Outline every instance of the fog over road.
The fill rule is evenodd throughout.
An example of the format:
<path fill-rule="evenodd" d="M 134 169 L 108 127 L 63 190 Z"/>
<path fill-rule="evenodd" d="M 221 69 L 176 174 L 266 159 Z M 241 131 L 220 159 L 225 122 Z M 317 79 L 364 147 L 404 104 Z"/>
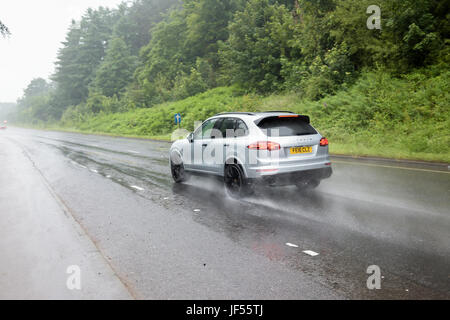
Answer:
<path fill-rule="evenodd" d="M 228 299 L 364 299 L 393 298 L 406 299 L 450 299 L 450 170 L 445 166 L 332 157 L 334 174 L 314 191 L 300 195 L 295 187 L 274 188 L 258 186 L 255 196 L 238 201 L 227 197 L 220 183 L 212 179 L 195 177 L 185 184 L 173 185 L 168 164 L 169 143 L 144 140 L 9 128 L 0 133 L 0 298 L 47 298 Z M 72 292 L 66 288 L 66 267 L 77 264 L 81 267 L 82 291 Z M 381 267 L 382 281 L 380 290 L 367 290 L 367 268 L 370 264 Z M 318 252 L 317 256 L 305 255 L 304 250 Z"/>

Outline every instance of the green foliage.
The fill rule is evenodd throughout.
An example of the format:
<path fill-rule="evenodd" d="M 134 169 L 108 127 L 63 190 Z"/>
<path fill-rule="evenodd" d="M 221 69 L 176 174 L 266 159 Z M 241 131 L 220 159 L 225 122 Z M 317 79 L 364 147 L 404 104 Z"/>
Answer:
<path fill-rule="evenodd" d="M 232 83 L 237 83 L 246 89 L 255 89 L 261 92 L 268 92 L 278 90 L 282 87 L 281 68 L 281 60 L 286 54 L 288 40 L 291 36 L 288 29 L 283 27 L 292 23 L 292 16 L 284 6 L 276 4 L 270 4 L 268 0 L 249 0 L 246 5 L 244 10 L 237 12 L 229 27 L 230 36 L 227 42 L 222 42 L 220 52 L 221 62 L 223 67 L 222 71 L 227 79 Z"/>
<path fill-rule="evenodd" d="M 332 140 L 332 151 L 360 155 L 369 155 L 450 161 L 450 108 L 448 108 L 450 72 L 445 71 L 438 75 L 432 76 L 427 75 L 427 70 L 422 70 L 397 79 L 382 71 L 365 73 L 355 84 L 347 90 L 341 90 L 335 95 L 325 97 L 319 101 L 298 100 L 295 96 L 288 102 L 292 111 L 309 114 L 318 128 Z"/>
<path fill-rule="evenodd" d="M 149 105 L 152 105 L 167 100 L 168 96 L 165 92 L 171 90 L 176 76 L 180 72 L 188 73 L 193 62 L 192 58 L 185 54 L 186 49 L 184 45 L 186 37 L 186 24 L 184 11 L 175 10 L 170 13 L 167 18 L 155 26 L 152 33 L 152 38 L 149 44 L 141 50 L 141 58 L 144 62 L 143 66 L 136 71 L 137 79 L 139 86 L 141 87 Z"/>
<path fill-rule="evenodd" d="M 131 55 L 138 56 L 140 49 L 146 45 L 147 45 L 150 39 L 150 31 L 154 26 L 154 25 L 162 20 L 162 13 L 174 5 L 179 3 L 179 0 L 135 0 L 130 3 L 122 3 L 117 10 L 118 20 L 113 29 L 114 29 L 113 37 L 122 39 L 130 49 Z"/>
<path fill-rule="evenodd" d="M 450 2 L 429 0 L 347 0 L 134 0 L 120 4 L 116 9 L 89 9 L 78 22 L 73 22 L 59 52 L 52 84 L 41 80 L 32 82 L 17 106 L 19 120 L 25 122 L 52 122 L 60 120 L 62 125 L 83 130 L 140 135 L 165 135 L 172 129 L 173 112 L 182 112 L 185 120 L 202 119 L 214 112 L 230 110 L 259 110 L 266 105 L 311 113 L 324 130 L 344 152 L 359 152 L 347 147 L 358 145 L 362 151 L 373 154 L 383 150 L 401 150 L 404 157 L 425 157 L 430 150 L 438 155 L 448 151 L 448 134 L 434 144 L 430 142 L 435 136 L 432 130 L 448 133 L 448 86 L 448 74 L 444 72 L 450 64 Z M 374 3 L 381 8 L 381 30 L 367 28 L 367 7 Z M 6 30 L 0 22 L 0 33 Z"/>
<path fill-rule="evenodd" d="M 380 1 L 382 30 L 369 30 L 366 26 L 366 21 L 369 15 L 365 14 L 367 7 L 373 3 L 368 0 L 326 0 L 320 1 L 300 0 L 292 12 L 277 3 L 272 4 L 267 0 L 250 0 L 244 10 L 236 13 L 235 17 L 229 26 L 230 34 L 229 39 L 221 44 L 221 53 L 223 73 L 223 84 L 238 83 L 248 89 L 255 89 L 260 92 L 273 92 L 281 89 L 294 90 L 313 100 L 334 92 L 345 83 L 351 83 L 361 69 L 385 66 L 398 74 L 419 66 L 434 63 L 446 47 L 444 39 L 448 38 L 448 23 L 443 10 L 448 7 L 431 0 L 412 1 L 384 0 Z"/>
<path fill-rule="evenodd" d="M 45 79 L 37 78 L 32 80 L 25 90 L 23 97 L 18 100 L 16 120 L 32 122 L 35 121 L 53 121 L 56 119 L 54 106 L 51 102 L 53 90 L 52 85 L 48 83 Z"/>
<path fill-rule="evenodd" d="M 185 45 L 190 56 L 202 57 L 208 60 L 213 67 L 217 68 L 219 64 L 217 53 L 218 49 L 218 41 L 224 41 L 228 39 L 228 23 L 232 20 L 234 12 L 241 7 L 241 1 L 235 0 L 188 0 L 183 2 L 186 10 L 186 23 L 187 29 Z"/>
<path fill-rule="evenodd" d="M 36 78 L 32 80 L 24 91 L 24 95 L 23 99 L 25 99 L 37 96 L 48 93 L 51 89 L 52 88 L 51 86 L 45 79 L 41 78 Z"/>
<path fill-rule="evenodd" d="M 128 135 L 162 135 L 169 134 L 176 129 L 173 118 L 175 113 L 180 112 L 183 118 L 183 127 L 189 130 L 193 130 L 195 121 L 201 121 L 205 118 L 224 110 L 232 110 L 232 108 L 238 106 L 238 102 L 241 98 L 235 96 L 235 90 L 231 88 L 217 88 L 205 93 L 179 101 L 156 106 L 152 108 L 138 109 L 131 111 L 118 114 L 108 114 L 102 113 L 96 116 L 87 114 L 80 122 L 73 121 L 77 118 L 73 115 L 67 115 L 67 123 L 66 127 L 71 127 L 80 130 L 108 133 L 118 133 Z"/>
<path fill-rule="evenodd" d="M 228 31 L 227 26 L 235 11 L 242 6 L 240 0 L 189 0 L 183 2 L 183 6 L 171 11 L 165 18 L 152 29 L 151 40 L 141 51 L 141 58 L 145 63 L 136 71 L 136 77 L 142 95 L 146 97 L 148 107 L 169 100 L 182 98 L 203 91 L 208 88 L 216 86 L 219 66 L 218 49 L 219 42 L 228 39 Z"/>
<path fill-rule="evenodd" d="M 208 87 L 202 78 L 202 75 L 196 69 L 192 69 L 189 75 L 181 73 L 176 77 L 174 84 L 174 88 L 172 92 L 175 100 L 180 100 L 194 95 L 202 92 L 206 91 Z"/>
<path fill-rule="evenodd" d="M 220 85 L 238 85 L 246 90 L 266 94 L 283 91 L 292 91 L 312 100 L 317 100 L 353 83 L 362 70 L 382 68 L 398 76 L 413 68 L 449 61 L 449 1 L 419 0 L 380 0 L 382 30 L 370 30 L 366 27 L 367 7 L 373 3 L 369 0 L 182 0 L 135 0 L 129 3 L 123 3 L 113 10 L 103 8 L 89 9 L 79 22 L 73 22 L 58 56 L 54 78 L 56 90 L 51 100 L 55 107 L 54 117 L 59 117 L 68 106 L 87 102 L 90 94 L 122 98 L 130 108 L 150 107 L 163 102 L 181 99 Z"/>
<path fill-rule="evenodd" d="M 106 96 L 111 97 L 115 95 L 119 96 L 123 94 L 127 85 L 131 82 L 134 71 L 137 65 L 137 57 L 131 55 L 130 51 L 125 42 L 119 38 L 112 39 L 106 52 L 106 56 L 96 72 L 96 76 L 92 85 L 93 91 L 97 91 Z"/>
<path fill-rule="evenodd" d="M 85 101 L 89 93 L 88 88 L 95 76 L 95 72 L 98 67 L 105 56 L 105 52 L 110 38 L 112 34 L 112 27 L 116 18 L 108 9 L 100 7 L 98 10 L 89 9 L 78 24 L 73 21 L 62 48 L 59 52 L 56 64 L 56 72 L 52 79 L 58 84 L 57 88 L 59 97 L 58 101 L 62 104 L 60 108 L 64 109 L 70 105 L 75 105 Z"/>
<path fill-rule="evenodd" d="M 368 0 L 336 0 L 336 9 L 329 14 L 330 26 L 332 39 L 338 44 L 345 42 L 351 50 L 349 52 L 349 58 L 357 68 L 377 65 L 375 64 L 385 65 L 394 71 L 401 73 L 407 71 L 412 67 L 417 67 L 436 62 L 436 57 L 443 48 L 449 29 L 448 17 L 449 1 L 421 0 L 380 0 L 377 4 L 381 9 L 381 16 L 382 30 L 370 30 L 364 28 L 366 16 L 360 15 L 372 2 Z"/>
<path fill-rule="evenodd" d="M 135 136 L 169 136 L 177 128 L 173 122 L 173 115 L 179 111 L 182 115 L 182 127 L 188 130 L 193 130 L 195 121 L 202 121 L 216 113 L 230 111 L 262 111 L 278 109 L 289 110 L 310 116 L 315 127 L 331 141 L 331 151 L 335 153 L 444 161 L 450 161 L 450 109 L 448 105 L 449 95 L 450 72 L 445 70 L 430 76 L 428 69 L 423 69 L 396 79 L 384 71 L 366 72 L 348 89 L 340 90 L 334 95 L 329 95 L 316 102 L 300 97 L 294 93 L 263 97 L 255 94 L 242 95 L 242 91 L 232 87 L 224 87 L 213 89 L 199 95 L 175 102 L 165 103 L 149 109 L 137 109 L 128 112 L 111 114 L 88 115 L 65 126 L 79 131 Z"/>

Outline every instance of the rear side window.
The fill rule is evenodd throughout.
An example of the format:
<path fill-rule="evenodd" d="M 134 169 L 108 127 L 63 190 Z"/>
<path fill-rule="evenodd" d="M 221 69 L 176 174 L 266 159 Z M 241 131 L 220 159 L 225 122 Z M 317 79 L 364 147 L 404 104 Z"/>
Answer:
<path fill-rule="evenodd" d="M 224 118 L 222 122 L 216 126 L 220 131 L 223 138 L 227 138 L 240 137 L 246 136 L 248 133 L 248 129 L 246 125 L 241 119 L 235 118 Z"/>
<path fill-rule="evenodd" d="M 222 121 L 221 125 L 220 130 L 222 134 L 222 137 L 226 138 L 229 137 L 234 137 L 234 132 L 235 128 L 236 120 L 232 118 L 226 118 Z"/>
<path fill-rule="evenodd" d="M 297 136 L 304 135 L 317 134 L 317 132 L 310 124 L 300 117 L 268 117 L 261 120 L 257 123 L 258 127 L 268 136 Z"/>
<path fill-rule="evenodd" d="M 246 125 L 243 120 L 238 119 L 236 122 L 236 126 L 235 133 L 236 137 L 242 137 L 247 135 L 248 133 L 248 129 Z"/>

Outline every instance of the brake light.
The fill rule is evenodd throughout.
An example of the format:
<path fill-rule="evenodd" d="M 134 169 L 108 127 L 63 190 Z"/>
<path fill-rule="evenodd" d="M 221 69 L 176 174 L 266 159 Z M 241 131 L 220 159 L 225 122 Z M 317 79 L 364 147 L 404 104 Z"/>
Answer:
<path fill-rule="evenodd" d="M 322 138 L 320 141 L 320 146 L 328 146 L 329 143 L 327 138 Z"/>
<path fill-rule="evenodd" d="M 267 150 L 271 151 L 280 150 L 280 144 L 275 142 L 267 141 L 262 141 L 254 143 L 248 145 L 248 149 L 257 150 Z"/>

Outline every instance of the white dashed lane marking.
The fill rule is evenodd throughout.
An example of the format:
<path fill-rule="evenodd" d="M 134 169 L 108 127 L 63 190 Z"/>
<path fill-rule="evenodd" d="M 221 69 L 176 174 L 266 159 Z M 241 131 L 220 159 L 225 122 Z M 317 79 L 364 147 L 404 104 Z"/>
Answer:
<path fill-rule="evenodd" d="M 304 253 L 311 256 L 316 256 L 320 254 L 318 253 L 310 250 L 306 250 L 302 252 Z"/>
<path fill-rule="evenodd" d="M 298 245 L 297 245 L 290 243 L 286 243 L 287 246 L 292 247 L 298 248 Z"/>
<path fill-rule="evenodd" d="M 87 167 L 80 164 L 74 161 L 71 161 L 72 164 L 82 168 L 87 169 Z"/>

